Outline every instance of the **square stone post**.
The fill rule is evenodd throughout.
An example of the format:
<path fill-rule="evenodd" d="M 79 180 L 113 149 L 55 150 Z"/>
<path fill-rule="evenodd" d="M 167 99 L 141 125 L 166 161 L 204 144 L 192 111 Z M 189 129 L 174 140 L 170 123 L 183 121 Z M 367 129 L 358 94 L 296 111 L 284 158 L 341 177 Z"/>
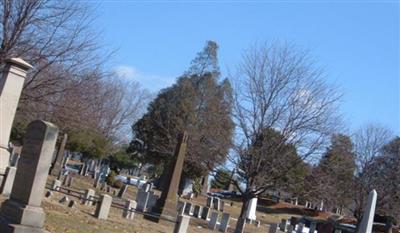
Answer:
<path fill-rule="evenodd" d="M 4 174 L 9 162 L 10 153 L 8 150 L 9 139 L 11 131 L 14 118 L 23 86 L 27 72 L 32 66 L 23 60 L 19 58 L 13 58 L 6 60 L 6 62 L 3 73 L 0 79 L 0 138 L 0 174 Z"/>
<path fill-rule="evenodd" d="M 161 196 L 158 200 L 156 206 L 155 204 L 154 212 L 159 213 L 161 217 L 170 219 L 171 220 L 176 221 L 177 215 L 177 210 L 176 212 L 178 197 L 178 191 L 180 180 L 181 175 L 184 162 L 187 144 L 188 139 L 188 135 L 185 130 L 180 136 L 175 152 L 175 156 L 176 160 L 171 169 L 172 173 L 170 173 L 168 181 L 163 189 Z"/>
<path fill-rule="evenodd" d="M 53 153 L 58 134 L 58 129 L 54 124 L 38 120 L 31 122 L 28 126 L 24 140 L 24 144 L 16 173 L 13 187 L 9 199 L 4 202 L 0 210 L 0 232 L 5 233 L 14 233 L 33 232 L 37 233 L 46 232 L 43 228 L 45 218 L 45 214 L 41 206 Z"/>
<path fill-rule="evenodd" d="M 177 222 L 174 228 L 173 233 L 186 233 L 189 225 L 190 219 L 190 217 L 186 215 L 182 215 L 178 216 Z"/>

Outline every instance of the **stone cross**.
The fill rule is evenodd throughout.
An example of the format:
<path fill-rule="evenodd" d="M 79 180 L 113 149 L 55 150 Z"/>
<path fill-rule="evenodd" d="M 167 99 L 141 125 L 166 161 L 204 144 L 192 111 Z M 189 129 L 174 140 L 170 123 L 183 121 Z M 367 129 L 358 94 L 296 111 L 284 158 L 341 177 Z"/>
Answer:
<path fill-rule="evenodd" d="M 171 169 L 172 173 L 169 175 L 169 179 L 167 179 L 166 185 L 163 189 L 161 196 L 158 200 L 154 209 L 153 207 L 154 212 L 158 213 L 162 217 L 175 221 L 177 216 L 177 210 L 176 212 L 178 197 L 178 191 L 180 180 L 181 175 L 184 162 L 187 144 L 188 139 L 188 135 L 186 131 L 180 135 L 175 151 L 175 156 L 176 160 Z"/>
<path fill-rule="evenodd" d="M 359 227 L 358 233 L 371 233 L 372 231 L 374 219 L 376 203 L 377 199 L 377 193 L 375 189 L 369 193 L 367 203 L 365 207 L 363 212 L 363 216 Z"/>
<path fill-rule="evenodd" d="M 51 169 L 51 175 L 56 176 L 57 176 L 62 172 L 62 168 L 64 156 L 65 147 L 67 142 L 68 136 L 67 134 L 64 134 L 64 136 L 59 148 L 59 149 L 54 162 Z"/>
<path fill-rule="evenodd" d="M 45 191 L 45 187 L 54 150 L 58 134 L 58 128 L 54 125 L 44 121 L 37 120 L 29 123 L 24 140 L 24 144 L 16 173 L 13 187 L 9 199 L 4 202 L 0 210 L 0 216 L 2 219 L 0 226 L 0 232 L 4 233 L 19 232 L 45 232 L 43 228 L 45 218 L 45 214 L 41 206 L 42 201 Z"/>
<path fill-rule="evenodd" d="M 0 139 L 0 174 L 4 174 L 7 166 L 9 165 L 10 152 L 8 150 L 9 139 L 11 132 L 13 122 L 21 93 L 27 72 L 32 66 L 23 60 L 19 58 L 12 58 L 7 60 L 0 80 Z"/>

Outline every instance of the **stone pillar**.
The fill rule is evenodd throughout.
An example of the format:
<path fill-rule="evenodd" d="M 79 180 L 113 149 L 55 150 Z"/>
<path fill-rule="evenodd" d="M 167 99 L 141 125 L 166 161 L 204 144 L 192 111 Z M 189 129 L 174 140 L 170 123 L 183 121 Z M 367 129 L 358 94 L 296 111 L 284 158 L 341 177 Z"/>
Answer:
<path fill-rule="evenodd" d="M 367 203 L 363 211 L 363 215 L 358 232 L 359 233 L 371 233 L 372 231 L 374 219 L 376 203 L 377 199 L 377 193 L 374 188 L 374 190 L 373 190 L 369 193 Z"/>
<path fill-rule="evenodd" d="M 112 202 L 112 197 L 106 194 L 104 194 L 100 196 L 100 200 L 98 204 L 97 205 L 95 212 L 95 217 L 99 219 L 104 219 L 105 221 L 108 217 Z"/>
<path fill-rule="evenodd" d="M 164 186 L 161 196 L 158 200 L 156 206 L 155 204 L 154 212 L 159 213 L 161 217 L 176 221 L 177 213 L 176 209 L 177 207 L 178 196 L 178 191 L 180 180 L 181 175 L 184 162 L 187 144 L 188 138 L 186 131 L 179 137 L 177 146 L 175 150 L 175 156 L 176 160 L 171 169 L 172 173 L 169 174 L 169 179 L 167 179 L 166 186 Z"/>
<path fill-rule="evenodd" d="M 9 196 L 11 193 L 12 188 L 14 181 L 16 173 L 16 167 L 7 167 L 6 170 L 6 177 L 3 181 L 3 183 L 0 189 L 1 190 L 0 193 L 6 196 Z"/>
<path fill-rule="evenodd" d="M 175 225 L 173 233 L 186 233 L 189 225 L 190 219 L 190 217 L 185 215 L 179 215 L 177 221 L 176 225 Z"/>
<path fill-rule="evenodd" d="M 10 152 L 8 150 L 9 139 L 12 127 L 13 122 L 21 93 L 27 72 L 32 66 L 23 60 L 19 58 L 12 58 L 7 60 L 4 68 L 3 73 L 0 79 L 0 124 L 0 174 L 4 174 L 7 166 L 9 165 Z"/>
<path fill-rule="evenodd" d="M 64 136 L 59 148 L 59 149 L 54 162 L 51 169 L 51 175 L 56 176 L 58 176 L 62 171 L 63 162 L 64 156 L 65 147 L 67 142 L 68 136 L 67 134 L 64 134 Z"/>
<path fill-rule="evenodd" d="M 44 195 L 46 182 L 48 175 L 54 149 L 58 134 L 58 130 L 56 126 L 47 122 L 38 120 L 31 122 L 28 126 L 24 140 L 24 144 L 18 166 L 10 198 L 4 202 L 0 210 L 1 223 L 0 224 L 0 232 L 5 233 L 35 232 L 46 232 L 43 228 L 45 217 L 45 213 L 41 207 L 41 203 Z"/>

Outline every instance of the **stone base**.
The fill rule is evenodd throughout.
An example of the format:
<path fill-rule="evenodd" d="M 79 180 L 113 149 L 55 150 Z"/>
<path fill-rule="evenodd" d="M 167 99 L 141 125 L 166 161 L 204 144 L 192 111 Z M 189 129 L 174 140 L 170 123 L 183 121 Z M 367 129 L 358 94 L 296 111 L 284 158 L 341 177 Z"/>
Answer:
<path fill-rule="evenodd" d="M 22 204 L 18 202 L 11 199 L 7 199 L 2 205 L 0 211 L 0 216 L 2 219 L 0 225 L 22 225 L 28 227 L 42 229 L 44 225 L 45 217 L 45 213 L 41 207 L 36 207 Z"/>
<path fill-rule="evenodd" d="M 0 225 L 0 232 L 5 233 L 50 233 L 42 228 L 31 227 L 22 225 L 10 224 L 8 225 Z"/>

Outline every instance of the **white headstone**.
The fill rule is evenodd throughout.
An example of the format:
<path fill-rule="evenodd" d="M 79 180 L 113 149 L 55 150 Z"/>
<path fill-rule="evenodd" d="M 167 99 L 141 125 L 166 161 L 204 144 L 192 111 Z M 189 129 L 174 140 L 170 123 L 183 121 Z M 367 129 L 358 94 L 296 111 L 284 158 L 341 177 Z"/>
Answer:
<path fill-rule="evenodd" d="M 257 202 L 257 198 L 252 198 L 249 203 L 246 213 L 246 218 L 252 220 L 256 220 L 256 212 Z"/>

